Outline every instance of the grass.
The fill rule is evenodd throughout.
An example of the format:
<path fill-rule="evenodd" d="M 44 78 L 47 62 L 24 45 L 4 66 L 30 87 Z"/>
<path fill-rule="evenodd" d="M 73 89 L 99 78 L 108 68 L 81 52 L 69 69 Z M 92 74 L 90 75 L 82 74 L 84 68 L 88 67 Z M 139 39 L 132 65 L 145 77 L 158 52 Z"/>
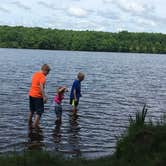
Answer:
<path fill-rule="evenodd" d="M 122 137 L 118 140 L 117 145 L 116 152 L 112 156 L 91 160 L 80 158 L 70 159 L 72 158 L 64 158 L 63 156 L 59 156 L 42 151 L 30 151 L 24 152 L 20 155 L 16 154 L 11 154 L 7 156 L 0 156 L 0 166 L 59 166 L 57 165 L 65 166 L 121 166 L 166 166 L 166 125 L 165 121 L 161 122 L 157 124 L 149 123 L 145 122 L 147 111 L 146 104 L 141 112 L 137 112 L 135 118 L 130 117 L 129 126 L 127 130 Z"/>
<path fill-rule="evenodd" d="M 117 165 L 123 162 L 127 165 L 137 166 L 162 166 L 166 165 L 166 124 L 164 121 L 157 124 L 153 124 L 152 122 L 148 123 L 145 123 L 146 113 L 147 115 L 147 111 L 146 104 L 143 108 L 142 112 L 137 112 L 135 118 L 136 119 L 134 119 L 130 117 L 129 123 L 130 122 L 128 129 L 125 135 L 118 141 L 117 146 L 116 153 L 114 154 L 114 158 L 117 162 L 118 164 Z"/>
<path fill-rule="evenodd" d="M 59 166 L 57 165 L 66 166 L 97 166 L 106 165 L 110 165 L 110 160 L 106 158 L 102 158 L 94 160 L 88 160 L 80 158 L 74 159 L 65 158 L 62 156 L 52 155 L 47 152 L 41 151 L 28 151 L 21 155 L 17 155 L 3 156 L 0 157 L 0 165 L 3 166 Z"/>

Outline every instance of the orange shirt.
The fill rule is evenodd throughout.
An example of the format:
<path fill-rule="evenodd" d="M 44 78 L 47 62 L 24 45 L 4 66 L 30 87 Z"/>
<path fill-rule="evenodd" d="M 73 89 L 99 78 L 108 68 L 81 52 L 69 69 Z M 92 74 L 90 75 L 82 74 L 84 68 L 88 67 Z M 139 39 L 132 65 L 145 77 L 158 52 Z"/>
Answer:
<path fill-rule="evenodd" d="M 46 81 L 46 77 L 43 73 L 39 71 L 39 72 L 34 73 L 34 75 L 32 77 L 32 81 L 29 93 L 29 96 L 39 98 L 43 98 L 40 86 L 40 84 L 43 84 L 44 87 Z"/>

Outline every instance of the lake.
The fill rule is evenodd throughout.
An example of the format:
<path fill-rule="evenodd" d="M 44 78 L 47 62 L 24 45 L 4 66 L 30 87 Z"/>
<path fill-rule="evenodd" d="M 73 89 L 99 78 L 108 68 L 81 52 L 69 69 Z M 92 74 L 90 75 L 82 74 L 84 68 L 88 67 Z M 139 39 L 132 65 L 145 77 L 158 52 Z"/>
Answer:
<path fill-rule="evenodd" d="M 80 156 L 82 157 L 93 158 L 112 154 L 115 150 L 117 139 L 123 134 L 129 123 L 129 115 L 134 116 L 136 111 L 142 110 L 144 103 L 146 103 L 148 108 L 147 120 L 150 119 L 155 122 L 159 121 L 165 112 L 166 104 L 166 55 L 119 53 L 59 51 L 37 50 L 15 49 L 0 49 L 0 65 L 1 67 L 0 82 L 1 87 L 0 92 L 0 153 L 8 153 L 12 151 L 20 152 L 27 149 L 42 149 L 74 157 Z M 52 69 L 50 73 L 47 77 L 46 91 L 49 98 L 48 102 L 45 106 L 45 112 L 42 117 L 41 124 L 41 129 L 37 132 L 29 129 L 27 121 L 29 110 L 29 104 L 28 91 L 30 86 L 32 74 L 40 69 L 43 63 L 48 63 Z M 52 104 L 53 97 L 58 86 L 65 85 L 70 89 L 75 78 L 79 71 L 83 71 L 86 75 L 85 79 L 82 83 L 82 97 L 79 104 L 78 118 L 73 118 L 70 116 L 71 110 L 69 103 L 69 91 L 65 96 L 63 103 L 63 109 L 62 126 L 55 126 L 55 115 Z"/>

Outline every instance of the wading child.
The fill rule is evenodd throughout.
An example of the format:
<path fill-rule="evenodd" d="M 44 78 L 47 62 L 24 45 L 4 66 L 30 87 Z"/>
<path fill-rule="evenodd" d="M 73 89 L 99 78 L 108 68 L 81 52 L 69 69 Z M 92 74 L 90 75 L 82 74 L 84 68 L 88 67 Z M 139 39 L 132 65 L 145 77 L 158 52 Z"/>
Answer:
<path fill-rule="evenodd" d="M 39 127 L 39 123 L 42 115 L 44 111 L 44 103 L 48 102 L 47 101 L 47 95 L 46 97 L 44 88 L 45 90 L 46 77 L 49 73 L 50 69 L 49 65 L 45 64 L 41 67 L 41 71 L 35 72 L 32 77 L 31 88 L 30 86 L 29 95 L 29 103 L 30 107 L 29 120 L 29 125 L 34 127 L 37 128 Z M 32 123 L 32 119 L 34 115 L 35 113 L 35 120 L 33 125 Z"/>
<path fill-rule="evenodd" d="M 83 81 L 85 76 L 84 73 L 80 72 L 79 72 L 77 76 L 77 78 L 78 79 L 74 80 L 71 90 L 70 97 L 70 104 L 72 105 L 73 109 L 73 115 L 76 115 L 77 111 L 77 107 L 79 103 L 79 100 L 81 96 L 81 81 Z"/>
<path fill-rule="evenodd" d="M 62 107 L 61 103 L 64 98 L 64 93 L 68 91 L 69 90 L 65 87 L 58 87 L 57 90 L 57 92 L 54 98 L 55 110 L 56 117 L 56 121 L 54 122 L 59 123 L 61 123 L 61 118 L 62 120 L 61 116 L 62 118 Z"/>

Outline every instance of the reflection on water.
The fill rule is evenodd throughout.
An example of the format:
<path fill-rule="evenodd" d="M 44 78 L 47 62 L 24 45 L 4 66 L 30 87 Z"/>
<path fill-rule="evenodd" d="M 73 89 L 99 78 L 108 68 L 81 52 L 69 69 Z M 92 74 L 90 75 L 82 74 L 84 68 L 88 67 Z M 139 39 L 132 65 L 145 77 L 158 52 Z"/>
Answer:
<path fill-rule="evenodd" d="M 34 149 L 37 150 L 41 150 L 44 146 L 43 140 L 44 140 L 42 128 L 33 128 L 30 124 L 28 132 L 28 141 L 27 148 L 30 150 Z"/>
<path fill-rule="evenodd" d="M 73 155 L 77 157 L 81 156 L 80 143 L 80 137 L 79 135 L 80 129 L 77 119 L 78 119 L 78 115 L 71 115 L 69 119 L 69 123 L 70 125 L 68 133 L 69 133 L 68 136 L 68 141 L 71 148 L 71 153 L 73 153 Z"/>
<path fill-rule="evenodd" d="M 69 122 L 67 128 L 68 128 L 67 131 L 67 147 L 65 152 L 69 155 L 76 157 L 81 156 L 81 152 L 79 144 L 80 139 L 79 135 L 80 129 L 77 119 L 78 119 L 78 115 L 71 115 L 70 113 L 69 118 Z M 55 147 L 55 151 L 65 151 L 61 149 L 61 141 L 63 140 L 62 131 L 64 129 L 60 128 L 62 127 L 62 124 L 57 122 L 55 125 L 55 128 L 53 130 L 53 135 L 52 133 L 53 138 L 53 142 L 56 144 L 52 145 Z"/>
<path fill-rule="evenodd" d="M 62 147 L 63 133 L 64 128 L 62 128 L 62 123 L 58 121 L 55 122 L 54 126 L 55 126 L 53 130 L 52 131 L 52 135 L 54 144 L 52 144 L 52 147 L 54 147 L 54 151 L 57 152 L 64 152 L 70 156 L 74 157 L 78 157 L 81 156 L 80 141 L 80 129 L 81 129 L 78 122 L 79 116 L 77 115 L 72 115 L 72 111 L 70 109 L 70 113 L 68 115 L 67 131 L 67 144 L 66 142 L 67 147 L 65 151 L 62 149 L 61 149 Z M 29 124 L 28 137 L 27 149 L 32 150 L 40 150 L 44 148 L 45 148 L 45 146 L 44 141 L 45 143 L 44 137 L 43 130 L 41 127 L 37 128 L 32 127 L 32 124 Z"/>
<path fill-rule="evenodd" d="M 55 151 L 59 151 L 59 147 L 61 140 L 61 135 L 62 137 L 61 132 L 61 123 L 56 123 L 55 126 L 55 128 L 54 128 L 52 136 L 53 136 L 53 141 L 55 144 Z"/>

